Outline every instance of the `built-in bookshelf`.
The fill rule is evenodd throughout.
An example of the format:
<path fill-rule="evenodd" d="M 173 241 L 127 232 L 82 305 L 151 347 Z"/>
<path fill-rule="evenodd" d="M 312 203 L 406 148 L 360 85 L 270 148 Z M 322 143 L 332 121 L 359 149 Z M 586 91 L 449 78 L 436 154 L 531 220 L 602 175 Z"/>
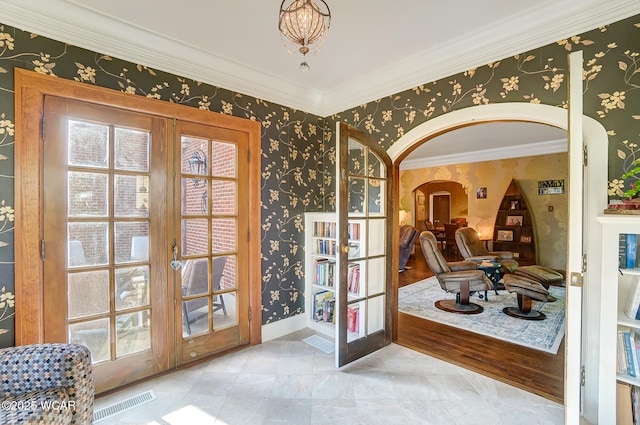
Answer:
<path fill-rule="evenodd" d="M 498 251 L 510 251 L 517 255 L 516 259 L 520 265 L 529 265 L 536 264 L 536 240 L 534 223 L 527 200 L 519 185 L 515 179 L 513 179 L 505 192 L 497 213 L 494 229 L 493 242 L 493 250 Z"/>
<path fill-rule="evenodd" d="M 598 423 L 618 423 L 619 425 L 640 423 L 640 269 L 637 255 L 638 241 L 640 233 L 640 216 L 606 214 L 598 218 L 602 225 L 602 247 L 601 284 L 603 288 L 601 308 L 600 365 L 600 376 L 598 410 Z M 615 295 L 612 303 L 605 299 L 610 294 Z"/>
<path fill-rule="evenodd" d="M 338 248 L 336 217 L 335 213 L 305 213 L 305 255 L 306 309 L 309 327 L 328 336 L 337 339 L 336 322 L 338 318 L 337 311 L 337 301 L 339 297 L 339 276 L 337 256 Z M 349 221 L 347 230 L 349 247 L 346 282 L 349 300 L 356 300 L 363 297 L 363 284 L 366 272 L 366 261 L 362 258 L 366 255 L 365 236 L 365 222 L 361 220 Z M 360 337 L 364 329 L 363 322 L 364 318 L 363 309 L 357 301 L 347 307 L 347 326 L 350 340 Z"/>

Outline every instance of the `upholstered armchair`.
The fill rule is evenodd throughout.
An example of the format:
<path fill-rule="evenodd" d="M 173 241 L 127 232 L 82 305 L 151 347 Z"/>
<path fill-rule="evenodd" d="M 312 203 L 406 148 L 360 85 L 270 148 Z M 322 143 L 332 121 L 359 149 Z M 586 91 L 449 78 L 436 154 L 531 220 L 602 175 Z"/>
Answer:
<path fill-rule="evenodd" d="M 429 267 L 436 277 L 442 289 L 447 292 L 456 294 L 455 300 L 448 299 L 436 301 L 435 306 L 442 310 L 455 313 L 468 314 L 475 314 L 483 312 L 483 307 L 468 300 L 472 292 L 484 292 L 486 300 L 488 290 L 494 288 L 492 283 L 483 271 L 477 269 L 478 264 L 473 262 L 447 262 L 437 247 L 437 239 L 431 231 L 425 231 L 420 234 L 420 242 L 425 259 Z"/>
<path fill-rule="evenodd" d="M 92 423 L 94 392 L 90 351 L 82 345 L 62 344 L 37 344 L 0 349 L 0 399 L 3 403 L 3 407 L 0 411 L 0 424 L 45 424 L 49 425 L 68 424 L 88 425 Z"/>
<path fill-rule="evenodd" d="M 470 227 L 464 227 L 457 230 L 455 234 L 455 240 L 459 250 L 465 261 L 479 262 L 486 261 L 499 262 L 501 266 L 499 270 L 503 273 L 512 273 L 518 268 L 519 264 L 514 258 L 513 253 L 508 251 L 489 251 L 480 240 L 477 231 Z"/>
<path fill-rule="evenodd" d="M 419 235 L 419 231 L 410 225 L 404 225 L 400 227 L 399 245 L 400 247 L 399 271 L 403 271 L 405 268 L 413 247 Z"/>

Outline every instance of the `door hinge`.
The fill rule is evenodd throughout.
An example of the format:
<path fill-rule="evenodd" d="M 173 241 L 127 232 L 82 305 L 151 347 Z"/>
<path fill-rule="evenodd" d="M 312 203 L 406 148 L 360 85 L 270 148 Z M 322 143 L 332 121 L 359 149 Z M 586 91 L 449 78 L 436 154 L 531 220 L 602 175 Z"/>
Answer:
<path fill-rule="evenodd" d="M 585 384 L 585 368 L 583 364 L 580 369 L 580 380 L 581 384 L 579 385 L 584 386 Z"/>
<path fill-rule="evenodd" d="M 588 164 L 588 150 L 587 146 L 583 146 L 583 166 L 587 166 Z"/>
<path fill-rule="evenodd" d="M 44 114 L 41 118 L 41 140 L 44 141 L 45 139 L 45 118 Z"/>
<path fill-rule="evenodd" d="M 582 272 L 583 274 L 586 273 L 587 269 L 587 255 L 585 252 L 582 257 Z"/>
<path fill-rule="evenodd" d="M 45 241 L 43 240 L 41 240 L 41 244 L 40 248 L 41 252 L 41 258 L 44 262 L 45 258 Z"/>

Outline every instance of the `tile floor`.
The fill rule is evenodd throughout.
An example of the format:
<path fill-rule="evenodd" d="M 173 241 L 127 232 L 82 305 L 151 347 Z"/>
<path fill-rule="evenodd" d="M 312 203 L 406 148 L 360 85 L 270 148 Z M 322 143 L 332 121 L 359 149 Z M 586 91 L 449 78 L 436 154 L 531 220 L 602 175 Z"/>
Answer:
<path fill-rule="evenodd" d="M 98 424 L 198 425 L 313 424 L 412 425 L 416 424 L 471 425 L 563 424 L 563 406 L 519 389 L 394 344 L 338 370 L 333 367 L 334 357 L 301 341 L 314 331 L 305 330 L 163 376 L 96 400 L 95 408 L 99 409 L 144 391 L 153 390 L 158 399 L 104 420 Z"/>

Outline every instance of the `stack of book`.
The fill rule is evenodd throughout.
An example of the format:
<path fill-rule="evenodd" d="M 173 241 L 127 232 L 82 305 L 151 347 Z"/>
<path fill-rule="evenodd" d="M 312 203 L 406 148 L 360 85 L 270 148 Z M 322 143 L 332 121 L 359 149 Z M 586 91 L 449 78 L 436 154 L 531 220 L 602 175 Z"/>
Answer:
<path fill-rule="evenodd" d="M 324 259 L 315 261 L 316 269 L 316 280 L 315 284 L 319 286 L 325 286 L 332 287 L 334 286 L 335 262 L 327 259 Z"/>
<path fill-rule="evenodd" d="M 618 326 L 617 359 L 617 372 L 620 374 L 627 375 L 634 378 L 640 377 L 640 371 L 638 361 L 640 346 L 640 339 L 637 331 L 625 326 Z"/>
<path fill-rule="evenodd" d="M 335 297 L 333 292 L 325 290 L 314 293 L 314 309 L 313 316 L 315 321 L 330 323 L 334 323 L 335 317 Z"/>

